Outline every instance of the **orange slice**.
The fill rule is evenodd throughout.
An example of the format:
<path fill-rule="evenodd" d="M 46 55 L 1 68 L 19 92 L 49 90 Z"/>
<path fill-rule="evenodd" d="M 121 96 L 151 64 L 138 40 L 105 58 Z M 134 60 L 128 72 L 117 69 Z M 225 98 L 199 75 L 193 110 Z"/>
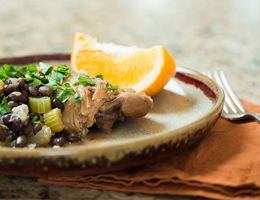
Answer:
<path fill-rule="evenodd" d="M 124 88 L 132 88 L 138 92 L 144 92 L 148 95 L 153 95 L 161 91 L 164 86 L 175 72 L 176 66 L 174 59 L 164 47 L 160 46 L 155 46 L 151 48 L 144 49 L 146 48 L 129 47 L 108 43 L 98 43 L 96 39 L 90 36 L 79 33 L 76 33 L 71 55 L 71 64 L 75 71 L 85 70 L 87 74 L 92 75 L 102 74 L 105 80 L 109 81 L 114 85 Z"/>

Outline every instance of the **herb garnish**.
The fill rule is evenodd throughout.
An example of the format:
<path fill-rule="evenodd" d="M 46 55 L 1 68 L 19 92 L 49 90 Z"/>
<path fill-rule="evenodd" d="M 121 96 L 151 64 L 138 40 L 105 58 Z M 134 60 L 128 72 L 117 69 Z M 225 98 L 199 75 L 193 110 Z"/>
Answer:
<path fill-rule="evenodd" d="M 90 86 L 94 86 L 96 84 L 94 80 L 90 78 L 91 77 L 85 74 L 81 73 L 78 77 L 75 83 L 73 84 L 75 85 L 79 85 Z"/>
<path fill-rule="evenodd" d="M 101 74 L 98 74 L 97 73 L 96 78 L 99 78 L 103 80 L 104 78 L 105 77 Z"/>
<path fill-rule="evenodd" d="M 40 118 L 38 116 L 34 116 L 31 120 L 32 124 L 40 124 L 41 122 Z"/>
<path fill-rule="evenodd" d="M 64 78 L 67 78 L 69 75 L 70 71 L 68 66 L 66 65 L 62 65 L 58 66 L 53 70 L 64 75 Z"/>
<path fill-rule="evenodd" d="M 30 82 L 30 85 L 37 87 L 43 85 L 41 81 L 39 79 L 35 78 L 34 78 L 32 82 Z"/>
<path fill-rule="evenodd" d="M 35 65 L 28 65 L 21 67 L 16 66 L 7 64 L 4 64 L 0 70 L 0 79 L 5 80 L 9 78 L 25 78 L 25 75 L 31 75 L 39 71 Z"/>
<path fill-rule="evenodd" d="M 4 64 L 0 70 L 0 79 L 4 81 L 9 78 L 21 78 L 27 82 L 31 86 L 38 87 L 46 85 L 52 88 L 53 92 L 53 96 L 59 99 L 64 104 L 70 97 L 74 97 L 77 102 L 81 101 L 82 97 L 76 93 L 76 92 L 73 88 L 69 83 L 65 83 L 66 79 L 70 76 L 70 70 L 67 65 L 63 65 L 55 66 L 45 63 L 41 62 L 38 67 L 32 64 L 21 67 L 16 66 L 12 65 Z M 88 75 L 81 73 L 77 78 L 74 84 L 75 85 L 92 86 L 96 86 L 96 81 Z M 0 114 L 2 115 L 11 111 L 10 107 L 7 103 L 5 96 L 0 105 Z M 109 90 L 117 90 L 118 86 L 110 84 L 107 84 L 106 88 Z M 98 74 L 94 77 L 101 79 L 104 78 L 102 74 Z"/>
<path fill-rule="evenodd" d="M 52 87 L 55 87 L 62 84 L 68 77 L 70 73 L 69 67 L 65 65 L 60 65 L 62 66 L 53 67 L 52 70 L 53 68 L 53 73 L 49 74 L 48 79 L 49 79 L 49 83 L 48 85 Z"/>
<path fill-rule="evenodd" d="M 76 93 L 73 95 L 73 96 L 77 103 L 78 102 L 79 103 L 80 101 L 81 103 L 82 97 Z"/>
<path fill-rule="evenodd" d="M 41 62 L 40 61 L 39 66 L 43 74 L 48 75 L 51 73 L 54 67 L 53 66 L 46 63 Z"/>
<path fill-rule="evenodd" d="M 81 101 L 81 98 L 75 91 L 71 86 L 69 83 L 65 83 L 64 86 L 60 87 L 59 87 L 58 91 L 60 91 L 57 95 L 56 97 L 63 103 L 67 101 L 72 95 L 76 101 L 79 102 Z"/>
<path fill-rule="evenodd" d="M 11 78 L 16 77 L 16 75 L 17 71 L 15 66 L 9 65 L 8 64 L 4 64 L 2 67 L 1 71 L 0 72 L 0 76 L 2 80 L 6 80 L 7 78 Z"/>
<path fill-rule="evenodd" d="M 118 90 L 118 86 L 116 85 L 108 84 L 106 88 L 109 90 Z"/>
<path fill-rule="evenodd" d="M 11 112 L 11 109 L 7 102 L 7 101 L 6 97 L 3 97 L 0 105 L 0 115 L 3 115 L 7 113 Z"/>
<path fill-rule="evenodd" d="M 29 65 L 28 65 L 21 67 L 16 67 L 16 70 L 22 72 L 22 73 L 30 75 L 31 74 L 38 72 L 38 70 L 36 66 L 31 64 Z"/>
<path fill-rule="evenodd" d="M 53 85 L 61 85 L 63 83 L 64 79 L 64 75 L 60 73 L 55 72 L 53 73 L 49 76 L 49 83 Z"/>
<path fill-rule="evenodd" d="M 81 101 L 81 98 L 68 83 L 64 83 L 70 74 L 70 70 L 67 65 L 63 65 L 55 66 L 45 63 L 41 62 L 38 67 L 32 64 L 21 67 L 16 66 L 12 65 L 4 64 L 0 70 L 0 79 L 4 81 L 9 78 L 22 78 L 31 86 L 37 87 L 46 85 L 52 88 L 54 92 L 54 96 L 60 99 L 63 103 L 67 101 L 71 96 L 74 97 L 77 102 Z M 4 109 L 0 108 L 0 112 L 3 113 L 9 109 L 5 105 L 3 100 L 3 105 L 1 104 Z"/>

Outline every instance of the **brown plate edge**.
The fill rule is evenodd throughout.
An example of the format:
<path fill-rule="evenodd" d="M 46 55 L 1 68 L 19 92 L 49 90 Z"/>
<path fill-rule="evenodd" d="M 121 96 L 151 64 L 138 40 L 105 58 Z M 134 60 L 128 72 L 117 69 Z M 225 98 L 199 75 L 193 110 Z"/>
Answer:
<path fill-rule="evenodd" d="M 170 143 L 161 144 L 158 148 L 151 147 L 144 149 L 142 153 L 138 154 L 130 153 L 114 163 L 110 163 L 104 158 L 99 158 L 94 166 L 93 163 L 76 163 L 71 160 L 69 161 L 63 158 L 59 158 L 62 160 L 52 159 L 46 160 L 43 165 L 37 158 L 15 158 L 15 160 L 1 159 L 0 168 L 0 172 L 6 174 L 28 176 L 61 176 L 86 175 L 110 172 L 140 166 L 146 164 L 155 162 L 170 155 L 181 151 L 196 144 L 205 136 L 214 125 L 220 116 L 223 105 L 223 92 L 219 87 L 206 77 L 201 74 L 188 69 L 182 71 L 182 67 L 178 69 L 175 77 L 183 82 L 194 85 L 202 91 L 209 98 L 213 101 L 219 101 L 215 112 L 206 125 L 199 128 L 193 132 L 188 139 L 182 140 L 175 143 L 168 142 Z M 20 65 L 44 61 L 69 61 L 70 55 L 68 54 L 42 54 L 38 55 L 35 55 L 19 57 L 0 58 L 0 65 L 6 63 L 11 64 Z M 205 79 L 213 84 L 208 85 L 204 83 Z M 56 163 L 67 163 L 61 166 Z M 199 74 L 202 79 L 201 80 L 197 79 Z"/>

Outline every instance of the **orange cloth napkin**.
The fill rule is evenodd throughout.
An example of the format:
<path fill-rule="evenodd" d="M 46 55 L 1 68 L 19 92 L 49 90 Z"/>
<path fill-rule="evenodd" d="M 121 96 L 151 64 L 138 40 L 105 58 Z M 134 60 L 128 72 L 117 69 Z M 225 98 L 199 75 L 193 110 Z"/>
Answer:
<path fill-rule="evenodd" d="M 220 119 L 210 133 L 198 146 L 188 149 L 177 155 L 176 154 L 158 163 L 137 168 L 108 174 L 103 174 L 92 176 L 64 177 L 49 177 L 45 179 L 38 179 L 42 183 L 55 184 L 73 187 L 88 188 L 129 192 L 137 192 L 151 194 L 162 194 L 179 195 L 198 196 L 219 199 L 244 199 L 260 199 L 260 125 L 257 123 L 236 124 Z M 260 107 L 246 102 L 244 102 L 247 108 L 252 111 L 260 112 Z"/>

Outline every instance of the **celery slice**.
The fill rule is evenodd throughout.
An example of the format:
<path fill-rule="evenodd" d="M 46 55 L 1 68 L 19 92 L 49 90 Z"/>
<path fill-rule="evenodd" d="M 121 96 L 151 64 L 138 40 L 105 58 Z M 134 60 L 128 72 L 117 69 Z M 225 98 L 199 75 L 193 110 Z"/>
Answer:
<path fill-rule="evenodd" d="M 44 114 L 44 121 L 46 125 L 50 127 L 53 132 L 59 132 L 63 130 L 64 128 L 64 126 L 62 120 L 62 114 L 60 109 L 56 108 L 48 112 L 49 113 Z"/>
<path fill-rule="evenodd" d="M 29 106 L 31 110 L 32 111 L 36 113 L 41 113 L 39 114 L 46 113 L 51 110 L 51 98 L 49 97 L 29 97 Z"/>
<path fill-rule="evenodd" d="M 28 143 L 35 144 L 48 144 L 50 141 L 52 136 L 52 132 L 50 128 L 51 127 L 49 127 L 45 125 L 44 125 L 40 131 L 34 135 L 28 138 Z"/>

